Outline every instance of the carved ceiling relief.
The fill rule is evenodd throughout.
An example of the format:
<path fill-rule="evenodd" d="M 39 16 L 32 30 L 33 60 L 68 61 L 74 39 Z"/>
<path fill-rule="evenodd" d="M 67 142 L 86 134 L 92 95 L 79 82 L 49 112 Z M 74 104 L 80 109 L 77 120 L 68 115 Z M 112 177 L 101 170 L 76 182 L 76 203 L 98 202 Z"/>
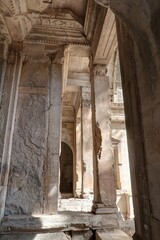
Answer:
<path fill-rule="evenodd" d="M 15 0 L 2 0 L 0 3 L 0 10 L 5 24 L 0 23 L 2 29 L 3 25 L 3 35 L 5 36 L 4 32 L 9 32 L 13 41 L 31 41 L 36 42 L 38 41 L 47 43 L 59 43 L 59 39 L 62 42 L 68 43 L 72 42 L 77 43 L 89 44 L 85 36 L 83 28 L 83 19 L 74 12 L 68 7 L 69 5 L 65 9 L 65 3 L 61 3 L 57 1 L 53 3 L 50 1 L 45 1 Z M 78 2 L 73 4 L 69 1 L 66 2 L 66 4 L 75 5 L 78 10 Z"/>

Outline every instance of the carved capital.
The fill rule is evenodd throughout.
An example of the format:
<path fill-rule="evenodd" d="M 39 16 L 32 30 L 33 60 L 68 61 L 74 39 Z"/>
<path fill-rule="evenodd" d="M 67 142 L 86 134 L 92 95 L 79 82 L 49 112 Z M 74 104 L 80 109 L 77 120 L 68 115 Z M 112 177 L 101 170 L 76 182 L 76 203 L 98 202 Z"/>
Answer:
<path fill-rule="evenodd" d="M 107 76 L 107 66 L 105 65 L 94 65 L 94 75 L 97 76 Z"/>
<path fill-rule="evenodd" d="M 9 46 L 8 53 L 8 57 L 7 62 L 13 64 L 11 63 L 15 63 L 16 56 L 17 56 L 19 57 L 25 55 L 22 53 L 23 47 L 23 43 L 21 42 L 14 42 Z"/>
<path fill-rule="evenodd" d="M 95 0 L 97 3 L 107 8 L 111 6 L 110 5 L 111 0 Z"/>
<path fill-rule="evenodd" d="M 57 64 L 55 63 L 62 64 L 64 63 L 64 51 L 63 50 L 59 50 L 59 51 L 52 53 L 50 55 L 51 62 Z"/>

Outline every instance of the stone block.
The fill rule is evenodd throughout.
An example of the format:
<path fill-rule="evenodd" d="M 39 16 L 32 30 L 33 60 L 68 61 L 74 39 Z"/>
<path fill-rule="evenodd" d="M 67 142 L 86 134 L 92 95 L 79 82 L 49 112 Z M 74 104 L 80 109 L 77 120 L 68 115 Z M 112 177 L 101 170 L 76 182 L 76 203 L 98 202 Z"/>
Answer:
<path fill-rule="evenodd" d="M 132 238 L 130 237 L 122 231 L 117 229 L 118 230 L 110 231 L 96 231 L 96 240 L 131 240 Z"/>
<path fill-rule="evenodd" d="M 30 233 L 22 234 L 4 235 L 1 235 L 0 238 L 0 240 L 68 240 L 67 236 L 63 233 L 61 232 L 57 233 L 52 233 L 38 234 L 34 234 Z"/>
<path fill-rule="evenodd" d="M 93 240 L 93 232 L 89 230 L 90 231 L 78 231 L 72 232 L 72 240 Z"/>

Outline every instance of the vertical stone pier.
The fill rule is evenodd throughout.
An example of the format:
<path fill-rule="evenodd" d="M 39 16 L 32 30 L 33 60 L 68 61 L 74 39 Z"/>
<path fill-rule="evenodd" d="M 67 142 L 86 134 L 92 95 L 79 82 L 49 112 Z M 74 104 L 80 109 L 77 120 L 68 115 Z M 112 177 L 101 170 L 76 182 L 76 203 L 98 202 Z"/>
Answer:
<path fill-rule="evenodd" d="M 19 44 L 15 46 L 11 46 L 7 62 L 7 69 L 6 69 L 8 80 L 9 81 L 11 85 L 10 92 L 8 99 L 8 107 L 5 126 L 3 127 L 2 125 L 2 135 L 4 129 L 4 135 L 5 135 L 4 139 L 0 139 L 4 143 L 3 146 L 3 150 L 1 163 L 0 184 L 0 219 L 2 219 L 4 215 L 5 208 L 6 198 L 8 183 L 10 169 L 11 155 L 12 145 L 13 135 L 15 116 L 17 104 L 18 94 L 18 87 L 20 80 L 22 67 L 23 59 L 24 58 L 21 54 L 21 44 Z"/>
<path fill-rule="evenodd" d="M 94 202 L 93 211 L 96 213 L 114 213 L 116 210 L 116 194 L 115 179 L 113 165 L 113 152 L 111 138 L 111 127 L 110 110 L 109 87 L 109 79 L 106 75 L 107 69 L 105 65 L 95 65 L 94 68 L 94 73 L 92 77 L 92 92 L 93 108 L 92 106 L 93 112 L 92 116 L 93 122 L 93 138 L 94 160 Z"/>
<path fill-rule="evenodd" d="M 82 87 L 82 114 L 81 118 L 82 122 L 82 175 L 83 173 L 82 182 L 82 186 L 83 196 L 84 198 L 88 198 L 91 193 L 93 193 L 93 144 L 92 125 L 92 119 L 91 100 L 91 87 Z"/>
<path fill-rule="evenodd" d="M 77 117 L 76 120 L 76 174 L 75 193 L 76 197 L 81 197 L 82 193 L 82 158 L 81 154 L 82 156 L 82 152 L 81 135 L 81 119 Z"/>
<path fill-rule="evenodd" d="M 7 58 L 8 48 L 8 44 L 4 43 L 0 43 L 0 50 L 1 48 L 0 55 L 0 102 L 1 104 L 2 94 L 3 88 L 5 75 L 6 71 L 7 63 Z"/>
<path fill-rule="evenodd" d="M 49 88 L 49 113 L 48 120 L 49 118 L 48 125 L 48 145 L 47 156 L 48 160 L 47 173 L 47 187 L 45 205 L 45 213 L 48 214 L 56 214 L 58 210 L 58 206 L 59 184 L 59 167 L 60 169 L 59 161 L 60 153 L 61 131 L 61 126 L 62 104 L 62 58 L 59 53 L 56 54 L 52 56 L 51 57 L 50 73 Z"/>

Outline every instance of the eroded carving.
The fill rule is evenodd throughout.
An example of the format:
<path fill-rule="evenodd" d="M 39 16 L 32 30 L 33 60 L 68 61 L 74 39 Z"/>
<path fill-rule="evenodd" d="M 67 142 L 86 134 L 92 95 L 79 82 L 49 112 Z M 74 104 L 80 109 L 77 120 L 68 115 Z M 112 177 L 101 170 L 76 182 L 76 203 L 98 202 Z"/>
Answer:
<path fill-rule="evenodd" d="M 97 76 L 107 76 L 107 70 L 108 72 L 107 67 L 106 65 L 95 65 L 94 68 L 94 75 Z"/>

